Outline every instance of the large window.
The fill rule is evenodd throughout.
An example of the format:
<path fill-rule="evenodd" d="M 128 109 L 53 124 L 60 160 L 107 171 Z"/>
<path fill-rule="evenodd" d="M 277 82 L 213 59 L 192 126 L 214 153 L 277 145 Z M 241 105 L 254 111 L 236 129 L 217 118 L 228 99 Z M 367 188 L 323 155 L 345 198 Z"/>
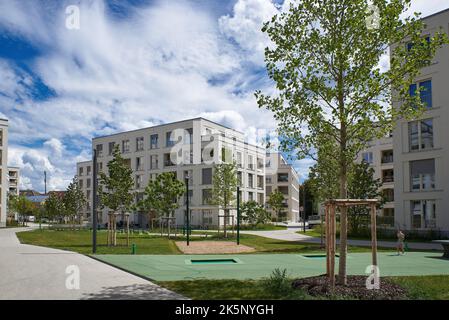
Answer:
<path fill-rule="evenodd" d="M 382 152 L 381 163 L 385 164 L 388 163 L 392 163 L 394 161 L 393 156 L 393 150 L 385 150 L 383 151 Z"/>
<path fill-rule="evenodd" d="M 103 155 L 103 144 L 99 144 L 97 145 L 96 146 L 97 156 L 100 157 L 104 156 Z"/>
<path fill-rule="evenodd" d="M 137 157 L 136 160 L 136 170 L 139 171 L 144 170 L 144 158 L 142 157 Z"/>
<path fill-rule="evenodd" d="M 166 147 L 170 147 L 175 145 L 175 141 L 171 139 L 171 136 L 172 132 L 167 132 L 166 135 Z"/>
<path fill-rule="evenodd" d="M 382 182 L 385 183 L 390 183 L 394 182 L 394 173 L 393 169 L 382 170 Z"/>
<path fill-rule="evenodd" d="M 130 151 L 130 141 L 128 140 L 123 140 L 122 143 L 122 152 L 125 153 L 129 153 Z"/>
<path fill-rule="evenodd" d="M 202 203 L 203 205 L 207 205 L 211 203 L 212 194 L 212 190 L 210 189 L 203 189 L 202 192 Z"/>
<path fill-rule="evenodd" d="M 289 180 L 289 178 L 288 173 L 278 173 L 278 182 L 288 182 Z"/>
<path fill-rule="evenodd" d="M 207 185 L 212 184 L 212 168 L 203 168 L 202 171 L 202 183 L 203 185 Z"/>
<path fill-rule="evenodd" d="M 243 168 L 243 161 L 242 154 L 241 152 L 237 152 L 237 164 L 238 168 Z"/>
<path fill-rule="evenodd" d="M 410 173 L 411 189 L 412 191 L 431 190 L 435 188 L 435 159 L 425 159 L 427 160 L 410 161 Z"/>
<path fill-rule="evenodd" d="M 213 219 L 212 212 L 211 210 L 203 210 L 202 213 L 202 221 L 204 225 L 211 225 L 213 223 Z"/>
<path fill-rule="evenodd" d="M 150 158 L 150 168 L 151 170 L 158 169 L 158 155 L 151 155 Z"/>
<path fill-rule="evenodd" d="M 115 147 L 115 142 L 109 142 L 108 147 L 108 154 L 111 155 L 112 155 Z"/>
<path fill-rule="evenodd" d="M 139 137 L 137 138 L 136 139 L 136 151 L 143 151 L 144 149 L 144 139 L 143 137 Z"/>
<path fill-rule="evenodd" d="M 430 149 L 434 147 L 433 140 L 433 119 L 426 119 L 425 120 L 415 121 L 409 123 L 409 150 L 412 151 Z"/>
<path fill-rule="evenodd" d="M 393 202 L 394 200 L 394 189 L 390 188 L 388 189 L 384 189 L 382 193 L 383 193 L 383 196 L 386 202 Z"/>
<path fill-rule="evenodd" d="M 363 161 L 365 161 L 367 163 L 372 164 L 373 162 L 373 153 L 371 152 L 364 152 L 363 154 L 362 152 L 362 157 Z"/>
<path fill-rule="evenodd" d="M 254 187 L 253 180 L 253 176 L 254 178 L 253 174 L 248 174 L 248 186 L 249 188 L 253 188 Z"/>
<path fill-rule="evenodd" d="M 150 136 L 150 149 L 157 149 L 158 147 L 158 134 L 154 134 Z"/>
<path fill-rule="evenodd" d="M 417 93 L 418 94 L 422 103 L 423 103 L 425 108 L 430 109 L 428 108 L 432 108 L 432 84 L 431 80 L 427 80 L 425 81 L 420 82 L 417 84 L 411 84 L 409 88 L 409 93 L 411 97 L 415 97 Z"/>
<path fill-rule="evenodd" d="M 170 153 L 165 153 L 164 156 L 164 167 L 170 167 L 176 165 L 171 161 L 171 157 Z"/>
<path fill-rule="evenodd" d="M 435 228 L 436 224 L 436 205 L 435 200 L 417 200 L 411 201 L 411 219 L 413 228 Z"/>

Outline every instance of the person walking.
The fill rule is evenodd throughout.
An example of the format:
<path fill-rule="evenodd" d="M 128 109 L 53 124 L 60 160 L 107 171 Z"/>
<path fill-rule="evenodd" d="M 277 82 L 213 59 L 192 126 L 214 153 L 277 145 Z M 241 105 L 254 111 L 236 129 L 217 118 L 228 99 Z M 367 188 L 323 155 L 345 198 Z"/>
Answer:
<path fill-rule="evenodd" d="M 404 244 L 405 236 L 402 230 L 398 230 L 397 235 L 398 242 L 397 243 L 397 254 L 400 255 L 401 253 L 404 254 Z"/>

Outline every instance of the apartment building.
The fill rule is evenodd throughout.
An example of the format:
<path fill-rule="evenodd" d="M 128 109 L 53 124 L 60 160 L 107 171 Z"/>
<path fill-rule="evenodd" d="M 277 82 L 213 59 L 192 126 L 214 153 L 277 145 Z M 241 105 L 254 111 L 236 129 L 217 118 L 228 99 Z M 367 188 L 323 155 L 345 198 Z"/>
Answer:
<path fill-rule="evenodd" d="M 430 66 L 423 68 L 420 74 L 415 80 L 414 84 L 410 86 L 410 94 L 416 94 L 417 89 L 421 87 L 420 97 L 426 106 L 426 110 L 420 118 L 410 121 L 404 119 L 397 122 L 393 134 L 394 163 L 395 197 L 395 218 L 397 226 L 402 228 L 420 230 L 438 229 L 449 235 L 449 133 L 447 125 L 449 121 L 449 91 L 447 87 L 449 80 L 449 45 L 438 50 Z M 424 18 L 426 28 L 423 33 L 423 38 L 431 37 L 436 31 L 442 30 L 449 34 L 449 9 Z M 404 45 L 410 48 L 413 44 L 407 43 L 400 43 L 392 46 Z M 398 102 L 394 102 L 393 107 L 398 107 Z"/>
<path fill-rule="evenodd" d="M 394 164 L 393 141 L 392 134 L 387 137 L 371 141 L 366 149 L 360 153 L 357 160 L 358 162 L 365 161 L 374 169 L 374 179 L 380 179 L 382 183 L 381 190 L 386 200 L 383 208 L 378 211 L 378 215 L 391 218 L 391 223 L 394 223 L 395 202 L 394 193 Z"/>
<path fill-rule="evenodd" d="M 287 162 L 281 153 L 266 153 L 266 174 L 265 178 L 266 188 L 266 193 L 267 199 L 273 191 L 277 189 L 284 194 L 284 208 L 286 213 L 285 220 L 292 222 L 300 222 L 299 203 L 299 176 L 295 169 L 290 165 Z M 277 213 L 269 209 L 273 218 L 283 219 L 281 217 L 277 217 Z"/>
<path fill-rule="evenodd" d="M 6 227 L 7 213 L 7 196 L 9 188 L 8 169 L 7 165 L 8 157 L 8 120 L 4 119 L 0 119 L 0 227 Z"/>
<path fill-rule="evenodd" d="M 193 119 L 95 138 L 92 141 L 92 147 L 96 149 L 98 158 L 98 170 L 107 173 L 107 163 L 111 160 L 114 147 L 118 145 L 129 166 L 133 169 L 133 173 L 137 200 L 142 199 L 144 190 L 150 179 L 155 179 L 157 175 L 163 172 L 173 172 L 179 180 L 184 181 L 185 177 L 189 175 L 190 222 L 194 225 L 215 226 L 219 223 L 223 226 L 223 211 L 210 203 L 212 186 L 213 165 L 223 160 L 227 162 L 236 161 L 242 201 L 256 200 L 261 204 L 265 204 L 265 148 L 260 147 L 244 142 L 244 134 L 240 132 L 203 118 Z M 80 186 L 85 193 L 88 200 L 88 204 L 85 209 L 85 216 L 90 217 L 92 201 L 92 161 L 77 163 L 77 173 Z M 180 202 L 180 208 L 175 212 L 176 224 L 182 225 L 186 216 L 185 197 Z M 144 227 L 149 223 L 147 215 L 130 213 L 130 221 Z M 107 223 L 107 208 L 99 217 L 100 223 Z M 236 210 L 231 210 L 230 215 L 236 217 Z M 229 218 L 228 223 L 232 223 L 233 218 Z"/>

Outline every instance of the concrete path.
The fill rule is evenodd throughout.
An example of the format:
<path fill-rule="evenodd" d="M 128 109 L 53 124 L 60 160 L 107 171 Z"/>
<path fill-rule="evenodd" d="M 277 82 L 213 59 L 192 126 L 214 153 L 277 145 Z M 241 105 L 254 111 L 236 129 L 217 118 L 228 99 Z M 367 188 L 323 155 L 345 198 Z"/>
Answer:
<path fill-rule="evenodd" d="M 319 243 L 321 242 L 320 238 L 313 237 L 301 234 L 295 233 L 301 229 L 295 228 L 289 228 L 285 230 L 261 231 L 241 231 L 241 233 L 252 234 L 274 239 L 289 241 L 297 241 L 311 243 Z M 441 245 L 436 243 L 416 242 L 408 242 L 408 246 L 410 249 L 421 250 L 436 250 L 441 251 L 443 250 Z M 371 240 L 348 240 L 348 244 L 354 246 L 364 246 L 371 247 Z M 378 241 L 378 247 L 391 248 L 396 248 L 397 243 L 393 241 Z M 337 238 L 337 245 L 339 241 Z"/>
<path fill-rule="evenodd" d="M 154 284 L 141 278 L 80 254 L 66 251 L 30 245 L 20 244 L 14 232 L 28 230 L 32 228 L 8 228 L 0 230 L 0 299 L 17 299 L 22 300 L 47 299 L 51 300 L 62 299 L 142 299 L 147 300 L 158 299 L 185 299 L 184 297 Z M 73 277 L 77 272 L 69 268 L 79 268 L 79 289 L 68 289 L 66 283 L 72 288 L 76 283 Z"/>

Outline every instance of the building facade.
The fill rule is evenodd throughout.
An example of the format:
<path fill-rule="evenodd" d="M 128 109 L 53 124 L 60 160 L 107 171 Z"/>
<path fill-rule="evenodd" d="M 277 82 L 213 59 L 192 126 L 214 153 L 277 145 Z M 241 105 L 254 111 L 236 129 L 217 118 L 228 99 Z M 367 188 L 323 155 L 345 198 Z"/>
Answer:
<path fill-rule="evenodd" d="M 0 227 L 6 227 L 7 213 L 7 196 L 9 188 L 8 168 L 7 164 L 8 160 L 8 120 L 4 119 L 0 119 Z"/>
<path fill-rule="evenodd" d="M 98 170 L 107 173 L 107 163 L 111 160 L 114 147 L 118 145 L 123 156 L 133 171 L 136 196 L 137 200 L 142 199 L 144 190 L 150 179 L 155 179 L 157 175 L 163 172 L 173 172 L 179 180 L 184 181 L 185 177 L 189 175 L 189 193 L 191 217 L 191 225 L 212 226 L 223 225 L 223 210 L 214 205 L 210 204 L 213 170 L 214 165 L 223 161 L 230 162 L 235 161 L 238 168 L 238 176 L 242 202 L 253 200 L 265 204 L 265 148 L 252 145 L 245 142 L 243 133 L 202 118 L 197 118 L 151 127 L 92 139 L 92 146 L 97 152 Z M 84 214 L 89 218 L 92 204 L 92 161 L 77 163 L 77 174 L 80 186 L 85 193 L 88 201 Z M 186 216 L 185 197 L 180 200 L 180 208 L 175 211 L 176 225 L 183 225 Z M 150 224 L 147 215 L 130 213 L 130 221 L 143 227 Z M 107 223 L 107 208 L 99 216 L 99 223 Z M 230 213 L 231 217 L 236 217 L 236 210 L 232 209 Z M 229 218 L 228 224 L 235 222 L 235 218 Z"/>
<path fill-rule="evenodd" d="M 266 158 L 266 175 L 265 179 L 266 185 L 266 195 L 268 198 L 270 194 L 277 189 L 284 194 L 284 209 L 286 213 L 285 219 L 290 222 L 300 222 L 299 203 L 299 176 L 295 169 L 290 165 L 287 162 L 281 153 L 267 153 Z M 278 220 L 283 220 L 282 217 L 277 217 L 278 214 L 269 209 L 272 217 Z"/>
<path fill-rule="evenodd" d="M 438 229 L 449 236 L 449 136 L 447 124 L 449 120 L 449 91 L 447 87 L 449 80 L 449 46 L 445 46 L 438 50 L 430 66 L 423 68 L 410 89 L 411 94 L 419 94 L 421 99 L 426 104 L 426 110 L 420 118 L 413 121 L 401 120 L 397 122 L 393 135 L 393 148 L 395 152 L 394 162 L 395 198 L 395 218 L 397 226 L 406 229 L 423 230 Z M 441 30 L 447 34 L 449 33 L 449 9 L 424 18 L 426 28 L 423 33 L 423 38 L 432 37 L 434 33 Z M 401 45 L 411 47 L 411 43 L 400 43 L 393 46 Z M 398 107 L 399 102 L 395 102 L 392 107 Z M 416 93 L 419 88 L 423 89 L 420 93 Z"/>
<path fill-rule="evenodd" d="M 374 179 L 378 179 L 382 182 L 381 191 L 386 201 L 382 209 L 378 210 L 378 215 L 390 218 L 392 225 L 394 222 L 395 202 L 394 191 L 395 186 L 394 179 L 394 164 L 393 141 L 392 135 L 381 139 L 373 140 L 364 151 L 359 154 L 357 161 L 359 162 L 366 161 L 374 170 Z"/>
<path fill-rule="evenodd" d="M 12 194 L 19 196 L 19 192 L 20 174 L 20 168 L 16 167 L 8 167 L 9 188 L 9 193 Z"/>

